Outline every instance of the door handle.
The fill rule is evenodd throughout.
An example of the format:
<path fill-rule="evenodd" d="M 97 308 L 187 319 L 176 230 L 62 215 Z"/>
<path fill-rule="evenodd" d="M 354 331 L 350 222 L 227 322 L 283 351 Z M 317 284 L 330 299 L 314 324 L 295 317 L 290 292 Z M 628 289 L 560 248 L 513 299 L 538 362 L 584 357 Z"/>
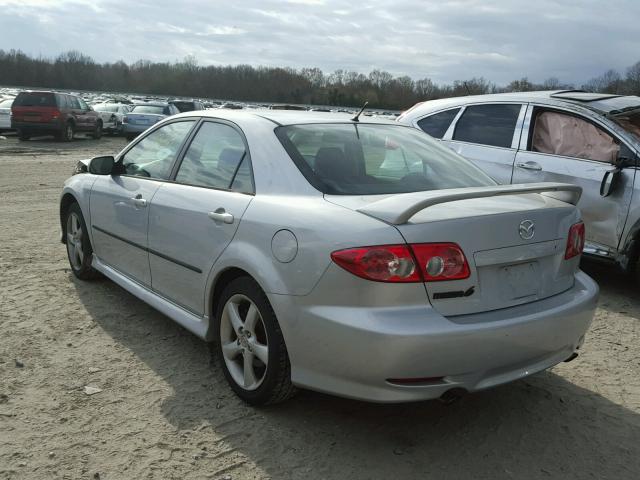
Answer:
<path fill-rule="evenodd" d="M 131 200 L 135 206 L 140 208 L 144 208 L 148 205 L 146 200 L 142 198 L 141 194 L 139 194 L 135 197 L 131 198 Z"/>
<path fill-rule="evenodd" d="M 516 163 L 517 167 L 529 170 L 537 171 L 541 171 L 542 167 L 538 164 L 535 162 L 530 161 L 528 162 L 524 162 Z"/>
<path fill-rule="evenodd" d="M 234 216 L 230 213 L 226 212 L 224 208 L 219 208 L 212 212 L 208 212 L 208 216 L 210 219 L 228 224 L 232 224 L 234 221 Z"/>

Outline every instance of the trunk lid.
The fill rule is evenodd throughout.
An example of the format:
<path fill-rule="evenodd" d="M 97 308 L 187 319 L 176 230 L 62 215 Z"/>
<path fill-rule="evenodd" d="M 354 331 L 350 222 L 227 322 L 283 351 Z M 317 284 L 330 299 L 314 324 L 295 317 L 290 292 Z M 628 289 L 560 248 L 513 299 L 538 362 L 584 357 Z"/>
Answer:
<path fill-rule="evenodd" d="M 137 125 L 142 125 L 151 126 L 167 117 L 165 115 L 157 114 L 143 114 L 129 113 L 126 115 L 128 124 Z"/>
<path fill-rule="evenodd" d="M 425 287 L 431 304 L 443 315 L 454 316 L 495 310 L 539 300 L 562 292 L 572 287 L 580 257 L 569 260 L 564 259 L 569 228 L 581 218 L 575 205 L 536 192 L 502 196 L 482 196 L 429 204 L 428 208 L 418 211 L 407 220 L 397 224 L 389 213 L 389 203 L 404 195 L 386 196 L 327 196 L 327 200 L 385 221 L 397 228 L 408 244 L 450 242 L 457 243 L 465 254 L 471 273 L 467 279 L 450 281 L 426 282 Z M 408 194 L 408 204 L 415 200 L 416 194 Z M 451 191 L 440 191 L 440 198 L 446 197 Z M 439 193 L 422 192 L 435 199 Z M 532 223 L 533 235 L 529 237 Z M 524 223 L 529 229 L 520 227 Z"/>

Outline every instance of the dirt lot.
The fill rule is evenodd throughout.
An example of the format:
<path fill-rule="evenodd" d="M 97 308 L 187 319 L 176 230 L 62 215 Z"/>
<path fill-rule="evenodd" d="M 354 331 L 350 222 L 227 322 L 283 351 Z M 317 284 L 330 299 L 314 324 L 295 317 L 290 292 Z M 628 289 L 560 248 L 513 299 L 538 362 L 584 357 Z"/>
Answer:
<path fill-rule="evenodd" d="M 217 365 L 211 365 L 206 344 L 109 281 L 79 283 L 69 271 L 64 246 L 59 242 L 58 201 L 61 185 L 79 158 L 116 152 L 126 143 L 122 139 L 79 139 L 68 145 L 40 139 L 22 143 L 11 137 L 0 142 L 0 479 L 284 479 L 289 478 L 312 479 L 503 479 L 635 479 L 640 478 L 640 292 L 612 270 L 586 265 L 585 269 L 601 283 L 602 293 L 598 312 L 580 358 L 520 382 L 470 396 L 449 407 L 436 402 L 391 406 L 372 405 L 304 392 L 286 404 L 265 409 L 249 408 L 231 394 Z M 103 390 L 91 397 L 82 391 L 87 384 Z"/>

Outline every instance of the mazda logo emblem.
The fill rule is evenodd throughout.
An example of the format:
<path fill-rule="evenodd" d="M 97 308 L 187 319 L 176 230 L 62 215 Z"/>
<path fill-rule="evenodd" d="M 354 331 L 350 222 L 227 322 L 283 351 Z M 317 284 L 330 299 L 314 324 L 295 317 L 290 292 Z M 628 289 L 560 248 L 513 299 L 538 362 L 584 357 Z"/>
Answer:
<path fill-rule="evenodd" d="M 528 240 L 534 237 L 535 231 L 535 225 L 533 221 L 529 220 L 525 220 L 520 223 L 519 228 L 519 234 L 522 239 Z"/>

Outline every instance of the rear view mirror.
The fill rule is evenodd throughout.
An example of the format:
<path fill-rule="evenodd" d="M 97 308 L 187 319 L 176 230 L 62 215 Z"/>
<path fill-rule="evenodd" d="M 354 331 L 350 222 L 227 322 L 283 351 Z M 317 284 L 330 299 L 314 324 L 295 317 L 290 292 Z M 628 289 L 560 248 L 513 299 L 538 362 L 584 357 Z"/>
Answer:
<path fill-rule="evenodd" d="M 602 197 L 606 197 L 610 195 L 614 191 L 619 177 L 621 172 L 621 168 L 614 168 L 606 172 L 602 180 L 600 188 L 600 194 Z"/>
<path fill-rule="evenodd" d="M 99 157 L 95 157 L 89 161 L 89 173 L 100 175 L 110 175 L 113 173 L 115 162 L 114 156 L 101 156 Z"/>

